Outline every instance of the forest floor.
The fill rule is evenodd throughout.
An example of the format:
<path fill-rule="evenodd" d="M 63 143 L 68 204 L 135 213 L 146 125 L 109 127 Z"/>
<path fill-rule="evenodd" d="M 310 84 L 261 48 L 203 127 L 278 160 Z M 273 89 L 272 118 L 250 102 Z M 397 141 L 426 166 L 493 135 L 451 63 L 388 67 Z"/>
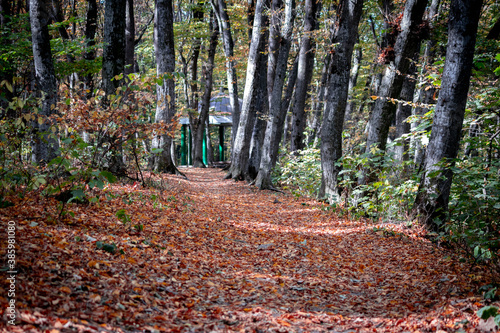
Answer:
<path fill-rule="evenodd" d="M 60 202 L 32 194 L 21 199 L 9 198 L 16 206 L 0 209 L 0 218 L 5 236 L 9 220 L 16 223 L 16 326 L 7 326 L 7 286 L 3 277 L 0 292 L 0 332 L 326 332 L 480 332 L 488 328 L 475 314 L 484 304 L 479 288 L 490 283 L 493 277 L 485 270 L 460 261 L 459 256 L 427 240 L 422 229 L 390 224 L 377 224 L 338 217 L 323 203 L 278 192 L 260 191 L 246 183 L 223 180 L 224 174 L 220 169 L 184 169 L 188 179 L 177 176 L 165 176 L 156 188 L 143 188 L 138 184 L 112 184 L 97 194 L 113 196 L 96 204 L 68 204 L 65 209 L 71 213 L 58 220 Z M 6 237 L 2 236 L 2 258 L 6 248 Z M 7 276 L 5 267 L 0 274 Z"/>

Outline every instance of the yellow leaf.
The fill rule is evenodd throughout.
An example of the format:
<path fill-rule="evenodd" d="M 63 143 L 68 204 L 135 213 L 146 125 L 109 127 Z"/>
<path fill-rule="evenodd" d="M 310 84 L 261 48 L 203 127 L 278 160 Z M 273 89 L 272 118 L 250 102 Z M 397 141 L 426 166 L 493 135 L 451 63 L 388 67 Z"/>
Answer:
<path fill-rule="evenodd" d="M 248 312 L 252 311 L 252 308 L 244 308 L 243 310 L 246 312 Z"/>
<path fill-rule="evenodd" d="M 42 117 L 39 117 L 38 120 L 39 125 L 42 125 L 44 121 Z"/>
<path fill-rule="evenodd" d="M 378 99 L 378 96 L 371 96 L 372 100 L 374 100 Z"/>

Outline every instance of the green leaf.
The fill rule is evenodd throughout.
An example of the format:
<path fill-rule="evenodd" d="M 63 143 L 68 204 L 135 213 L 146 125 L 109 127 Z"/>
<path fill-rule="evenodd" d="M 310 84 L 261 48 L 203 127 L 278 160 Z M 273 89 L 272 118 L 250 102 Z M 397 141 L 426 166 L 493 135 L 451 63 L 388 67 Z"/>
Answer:
<path fill-rule="evenodd" d="M 105 251 L 110 253 L 114 253 L 116 249 L 117 248 L 115 244 L 105 244 L 107 243 L 103 244 L 102 249 Z"/>
<path fill-rule="evenodd" d="M 116 182 L 117 178 L 117 177 L 110 172 L 104 170 L 99 173 L 110 183 L 112 183 Z"/>
<path fill-rule="evenodd" d="M 484 320 L 486 320 L 491 317 L 496 316 L 498 311 L 498 308 L 494 306 L 486 306 L 477 311 L 478 318 L 479 317 Z"/>
<path fill-rule="evenodd" d="M 497 287 L 493 288 L 488 291 L 484 294 L 484 299 L 488 299 L 493 300 L 496 296 L 496 294 L 497 288 L 495 288 Z"/>

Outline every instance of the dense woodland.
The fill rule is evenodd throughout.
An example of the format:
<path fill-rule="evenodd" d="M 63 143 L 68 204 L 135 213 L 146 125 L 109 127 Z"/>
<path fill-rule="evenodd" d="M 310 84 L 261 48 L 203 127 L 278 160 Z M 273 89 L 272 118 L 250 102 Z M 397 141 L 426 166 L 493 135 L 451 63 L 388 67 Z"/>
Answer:
<path fill-rule="evenodd" d="M 8 210 L 16 197 L 31 193 L 58 198 L 61 203 L 59 218 L 64 215 L 67 202 L 98 202 L 92 192 L 118 181 L 135 181 L 152 187 L 151 173 L 184 174 L 179 165 L 180 117 L 189 117 L 193 146 L 190 157 L 195 167 L 211 166 L 218 137 L 209 127 L 210 97 L 221 93 L 230 98 L 232 109 L 232 132 L 226 139 L 230 147 L 230 161 L 225 178 L 248 182 L 261 190 L 283 191 L 324 200 L 338 215 L 426 227 L 433 239 L 468 253 L 470 260 L 496 270 L 500 253 L 500 84 L 500 4 L 492 0 L 349 0 L 197 0 L 90 0 L 22 1 L 0 0 L 0 204 Z M 208 162 L 204 164 L 202 149 L 208 141 Z"/>

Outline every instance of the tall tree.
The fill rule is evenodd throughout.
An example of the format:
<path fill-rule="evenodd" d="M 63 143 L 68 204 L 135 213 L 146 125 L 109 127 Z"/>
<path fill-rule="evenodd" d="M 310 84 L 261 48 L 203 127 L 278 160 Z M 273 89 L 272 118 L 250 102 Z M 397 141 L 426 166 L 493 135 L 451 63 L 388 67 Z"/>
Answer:
<path fill-rule="evenodd" d="M 33 152 L 32 157 L 34 163 L 45 164 L 51 161 L 58 153 L 59 146 L 57 141 L 50 129 L 54 125 L 52 120 L 49 117 L 55 113 L 54 109 L 57 102 L 57 85 L 50 44 L 50 37 L 48 28 L 50 8 L 46 8 L 48 2 L 39 0 L 30 0 L 30 20 L 32 35 L 32 44 L 35 73 L 36 87 L 41 96 L 42 104 L 37 119 L 34 123 L 34 137 L 32 143 L 32 148 Z"/>
<path fill-rule="evenodd" d="M 282 101 L 282 94 L 286 73 L 289 54 L 292 42 L 293 27 L 295 16 L 295 0 L 285 0 L 285 19 L 279 36 L 280 42 L 277 59 L 272 94 L 270 99 L 269 112 L 266 129 L 259 172 L 255 181 L 255 185 L 260 189 L 272 189 L 271 175 L 271 171 L 274 166 L 272 162 L 276 160 L 272 157 L 274 143 L 278 135 L 279 130 L 278 121 L 284 117 L 280 116 Z"/>
<path fill-rule="evenodd" d="M 238 95 L 238 90 L 236 65 L 234 59 L 234 42 L 232 36 L 231 26 L 228 13 L 227 12 L 227 6 L 225 0 L 218 0 L 218 6 L 215 6 L 215 0 L 212 0 L 212 4 L 215 9 L 215 13 L 219 22 L 219 27 L 222 35 L 224 52 L 226 60 L 226 69 L 228 90 L 232 112 L 233 125 L 232 126 L 232 136 L 233 142 L 236 135 L 239 121 L 240 111 L 240 107 Z"/>
<path fill-rule="evenodd" d="M 257 0 L 253 25 L 246 75 L 245 86 L 237 134 L 233 143 L 233 150 L 231 166 L 225 178 L 240 179 L 238 180 L 249 179 L 248 170 L 248 166 L 249 152 L 251 137 L 255 116 L 255 110 L 251 107 L 255 89 L 257 88 L 258 80 L 258 72 L 259 56 L 264 50 L 265 43 L 261 30 L 266 19 L 263 14 L 264 4 L 264 0 Z"/>
<path fill-rule="evenodd" d="M 87 61 L 92 62 L 96 57 L 96 53 L 93 48 L 95 45 L 95 38 L 97 30 L 97 25 L 98 9 L 96 0 L 88 0 L 87 13 L 85 29 L 85 50 L 83 58 Z M 92 96 L 94 88 L 94 82 L 92 73 L 88 72 L 85 76 L 84 83 L 85 81 L 85 87 L 88 91 L 87 96 L 89 98 Z"/>
<path fill-rule="evenodd" d="M 427 105 L 431 105 L 435 104 L 437 91 L 436 87 L 432 84 L 425 84 L 431 67 L 435 61 L 437 41 L 436 38 L 430 38 L 426 43 L 422 63 L 422 67 L 420 77 L 422 78 L 419 84 L 420 88 L 417 94 L 418 95 L 417 100 L 419 105 L 411 111 L 415 114 L 419 116 L 423 115 L 429 111 Z M 434 28 L 436 19 L 438 15 L 438 11 L 441 0 L 432 0 L 428 10 L 427 19 L 429 23 L 429 28 L 432 32 Z M 417 139 L 413 138 L 414 162 L 417 167 L 418 168 L 423 162 L 425 148 L 418 138 Z M 419 126 L 419 123 L 414 123 L 410 124 L 415 128 Z"/>
<path fill-rule="evenodd" d="M 292 152 L 304 148 L 304 132 L 306 124 L 306 119 L 305 108 L 308 90 L 312 77 L 314 65 L 315 51 L 314 32 L 317 28 L 317 14 L 320 10 L 321 4 L 318 0 L 305 0 L 305 13 L 303 33 L 299 51 L 298 70 L 292 114 L 292 134 L 290 148 Z"/>
<path fill-rule="evenodd" d="M 420 48 L 420 44 L 426 32 L 423 28 L 423 15 L 427 5 L 428 0 L 408 0 L 406 3 L 400 25 L 400 31 L 396 39 L 394 50 L 395 55 L 393 60 L 389 58 L 390 63 L 385 69 L 380 85 L 377 92 L 377 98 L 370 116 L 366 146 L 366 153 L 371 155 L 373 146 L 376 145 L 380 150 L 384 151 L 386 146 L 389 129 L 395 114 L 397 104 L 393 103 L 393 99 L 399 99 L 404 77 L 408 72 L 409 67 L 414 54 Z M 362 174 L 359 180 L 361 184 L 367 183 L 370 171 L 365 169 Z"/>
<path fill-rule="evenodd" d="M 124 73 L 127 74 L 133 73 L 135 72 L 134 68 L 135 62 L 134 63 L 135 47 L 135 34 L 136 30 L 135 28 L 134 5 L 134 0 L 126 0 L 126 7 L 125 40 L 125 66 Z"/>
<path fill-rule="evenodd" d="M 341 169 L 338 165 L 338 161 L 342 155 L 342 134 L 348 94 L 348 85 L 350 76 L 351 62 L 354 46 L 358 37 L 358 28 L 363 6 L 363 0 L 342 0 L 339 5 L 339 9 L 337 13 L 339 25 L 334 41 L 337 46 L 332 54 L 327 96 L 321 132 L 321 153 L 322 181 L 319 195 L 322 197 L 328 197 L 330 201 L 338 201 L 338 183 L 337 178 Z"/>
<path fill-rule="evenodd" d="M 210 27 L 211 35 L 207 59 L 206 63 L 202 65 L 202 74 L 204 82 L 204 92 L 201 100 L 200 111 L 197 121 L 197 130 L 195 131 L 193 165 L 195 167 L 205 167 L 203 159 L 203 151 L 204 137 L 207 138 L 207 121 L 209 113 L 210 102 L 213 84 L 213 73 L 215 65 L 215 56 L 218 42 L 219 32 L 218 21 L 211 15 Z"/>
<path fill-rule="evenodd" d="M 117 89 L 122 81 L 114 79 L 116 75 L 120 75 L 124 72 L 125 58 L 125 23 L 126 3 L 122 0 L 105 0 L 104 27 L 104 44 L 102 66 L 102 73 L 103 87 L 106 95 L 111 95 L 115 94 Z"/>
<path fill-rule="evenodd" d="M 448 43 L 441 87 L 434 115 L 430 139 L 425 156 L 424 169 L 418 194 L 415 201 L 415 209 L 419 218 L 430 230 L 439 230 L 443 228 L 442 222 L 446 217 L 453 174 L 452 168 L 458 152 L 469 87 L 478 25 L 483 0 L 451 0 L 448 29 Z"/>
<path fill-rule="evenodd" d="M 176 112 L 175 105 L 175 83 L 172 75 L 175 70 L 174 31 L 173 24 L 173 9 L 172 0 L 157 0 L 155 10 L 155 49 L 157 73 L 162 82 L 156 86 L 157 103 L 155 121 L 157 123 L 163 123 L 168 126 L 172 126 L 174 116 Z M 161 151 L 154 154 L 150 162 L 152 168 L 158 171 L 170 173 L 179 173 L 172 159 L 171 148 L 172 138 L 169 133 L 159 133 L 152 139 L 152 148 Z"/>

